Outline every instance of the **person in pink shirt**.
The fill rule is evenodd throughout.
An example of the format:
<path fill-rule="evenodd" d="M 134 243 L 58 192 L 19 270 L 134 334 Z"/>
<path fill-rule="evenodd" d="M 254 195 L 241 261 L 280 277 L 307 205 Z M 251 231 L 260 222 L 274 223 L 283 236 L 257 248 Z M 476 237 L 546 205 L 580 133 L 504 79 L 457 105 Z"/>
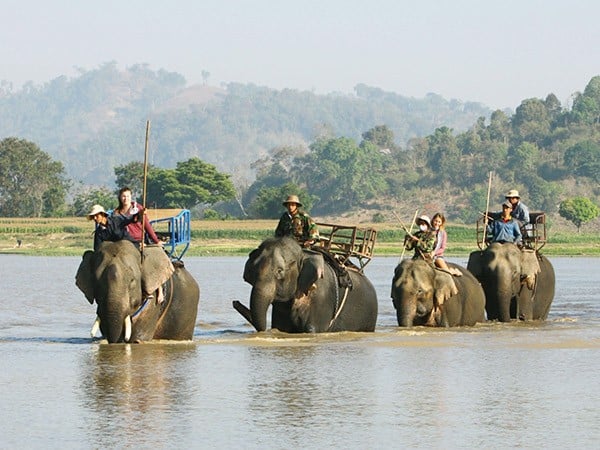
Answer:
<path fill-rule="evenodd" d="M 140 204 L 132 200 L 132 193 L 130 187 L 124 187 L 119 190 L 118 198 L 119 200 L 119 206 L 112 213 L 116 215 L 123 215 L 125 216 L 137 214 L 145 209 Z M 129 234 L 136 242 L 140 243 L 142 240 L 142 224 L 141 215 L 139 215 L 140 219 L 134 221 L 127 225 L 126 229 Z M 143 219 L 146 237 L 145 242 L 147 243 L 162 244 L 151 225 L 149 219 L 145 218 Z"/>
<path fill-rule="evenodd" d="M 436 213 L 431 220 L 433 230 L 436 236 L 435 247 L 433 251 L 433 260 L 435 266 L 453 275 L 458 276 L 462 275 L 458 269 L 448 267 L 448 266 L 444 258 L 444 254 L 447 243 L 447 233 L 445 230 L 446 217 L 441 213 Z"/>

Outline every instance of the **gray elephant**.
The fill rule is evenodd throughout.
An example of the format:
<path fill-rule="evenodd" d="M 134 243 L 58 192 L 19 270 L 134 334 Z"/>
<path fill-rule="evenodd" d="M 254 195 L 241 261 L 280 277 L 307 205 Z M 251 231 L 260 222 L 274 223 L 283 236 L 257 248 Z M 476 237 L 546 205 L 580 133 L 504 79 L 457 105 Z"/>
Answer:
<path fill-rule="evenodd" d="M 482 287 L 475 277 L 462 267 L 448 262 L 448 266 L 460 271 L 461 276 L 453 276 L 444 271 L 436 269 L 424 260 L 403 260 L 395 269 L 392 285 L 391 295 L 396 312 L 399 326 L 406 327 L 417 325 L 452 327 L 456 326 L 471 326 L 478 322 L 485 322 L 485 297 Z"/>
<path fill-rule="evenodd" d="M 521 320 L 546 320 L 555 294 L 555 273 L 552 265 L 546 257 L 531 249 L 522 249 L 511 243 L 492 243 L 484 250 L 471 253 L 467 267 L 482 284 L 486 297 L 486 309 L 488 319 L 506 322 L 517 318 Z"/>
<path fill-rule="evenodd" d="M 342 331 L 374 331 L 376 323 L 378 307 L 375 288 L 363 273 L 350 268 L 339 270 L 340 278 L 336 273 L 335 266 L 326 262 L 322 253 L 302 249 L 293 238 L 268 238 L 255 250 L 251 253 L 246 263 L 243 276 L 245 281 L 252 285 L 249 310 L 238 302 L 234 302 L 234 306 L 259 332 L 266 329 L 268 308 L 272 304 L 272 314 L 271 327 L 286 332 L 308 332 L 312 333 Z"/>
<path fill-rule="evenodd" d="M 146 341 L 154 339 L 191 340 L 196 321 L 199 299 L 199 285 L 180 262 L 173 264 L 160 246 L 145 246 L 143 255 L 130 241 L 123 240 L 115 242 L 104 242 L 96 252 L 86 251 L 76 275 L 76 284 L 91 304 L 96 300 L 97 306 L 97 319 L 92 332 L 94 336 L 98 327 L 109 343 Z M 151 298 L 143 293 L 153 293 Z"/>

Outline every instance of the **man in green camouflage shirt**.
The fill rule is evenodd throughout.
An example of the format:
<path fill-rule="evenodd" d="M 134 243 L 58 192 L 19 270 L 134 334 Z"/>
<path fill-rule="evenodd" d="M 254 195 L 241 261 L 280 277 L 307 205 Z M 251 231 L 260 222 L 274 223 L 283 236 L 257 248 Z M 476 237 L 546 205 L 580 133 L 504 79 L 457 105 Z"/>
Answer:
<path fill-rule="evenodd" d="M 288 209 L 281 217 L 275 232 L 275 236 L 280 237 L 287 236 L 294 237 L 302 247 L 309 247 L 315 244 L 319 239 L 319 234 L 317 226 L 309 215 L 299 210 L 302 206 L 297 195 L 290 195 L 282 204 Z"/>
<path fill-rule="evenodd" d="M 423 259 L 431 263 L 432 261 L 432 253 L 435 247 L 435 233 L 432 232 L 431 222 L 428 216 L 423 215 L 417 218 L 416 223 L 419 227 L 419 231 L 413 234 L 408 234 L 405 236 L 404 243 L 406 249 L 409 250 L 415 249 L 413 259 Z"/>

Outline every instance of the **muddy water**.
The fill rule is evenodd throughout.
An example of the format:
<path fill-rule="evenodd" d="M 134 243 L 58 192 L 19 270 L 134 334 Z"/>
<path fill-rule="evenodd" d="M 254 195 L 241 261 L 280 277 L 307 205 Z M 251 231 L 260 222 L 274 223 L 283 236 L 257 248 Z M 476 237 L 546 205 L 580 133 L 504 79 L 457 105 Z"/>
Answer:
<path fill-rule="evenodd" d="M 398 329 L 389 293 L 396 257 L 376 258 L 365 268 L 379 295 L 380 311 L 376 332 L 292 336 L 274 332 L 257 334 L 231 306 L 232 299 L 248 303 L 250 288 L 241 279 L 245 258 L 188 258 L 185 265 L 200 282 L 202 294 L 194 342 L 109 346 L 88 337 L 95 311 L 73 284 L 79 258 L 22 257 L 0 255 L 0 360 L 3 366 L 0 376 L 0 448 L 219 448 L 276 446 L 280 448 L 467 448 L 487 446 L 495 448 L 594 448 L 600 438 L 600 382 L 600 258 L 551 258 L 557 274 L 557 294 L 547 322 L 534 324 L 484 324 L 471 328 L 447 330 L 417 328 L 409 330 Z M 466 258 L 453 261 L 466 266 Z"/>

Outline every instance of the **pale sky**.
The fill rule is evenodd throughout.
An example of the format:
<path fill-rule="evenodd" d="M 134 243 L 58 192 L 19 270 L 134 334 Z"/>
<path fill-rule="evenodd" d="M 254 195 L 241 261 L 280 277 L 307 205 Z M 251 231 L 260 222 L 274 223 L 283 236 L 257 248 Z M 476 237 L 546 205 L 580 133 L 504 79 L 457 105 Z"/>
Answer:
<path fill-rule="evenodd" d="M 334 92 L 352 93 L 355 85 L 362 83 L 406 96 L 421 98 L 432 91 L 448 99 L 481 102 L 492 108 L 516 108 L 524 98 L 544 98 L 552 91 L 566 107 L 573 93 L 584 89 L 590 78 L 600 74 L 600 1 L 592 0 L 293 0 L 0 0 L 0 79 L 12 82 L 16 90 L 26 81 L 42 84 L 62 75 L 77 76 L 77 69 L 92 70 L 107 62 L 115 61 L 120 69 L 145 62 L 153 70 L 163 69 L 182 74 L 190 84 L 202 83 L 202 71 L 209 72 L 208 84 L 216 86 L 231 82 L 249 83 L 279 89 L 288 88 L 313 91 L 319 94 Z"/>

